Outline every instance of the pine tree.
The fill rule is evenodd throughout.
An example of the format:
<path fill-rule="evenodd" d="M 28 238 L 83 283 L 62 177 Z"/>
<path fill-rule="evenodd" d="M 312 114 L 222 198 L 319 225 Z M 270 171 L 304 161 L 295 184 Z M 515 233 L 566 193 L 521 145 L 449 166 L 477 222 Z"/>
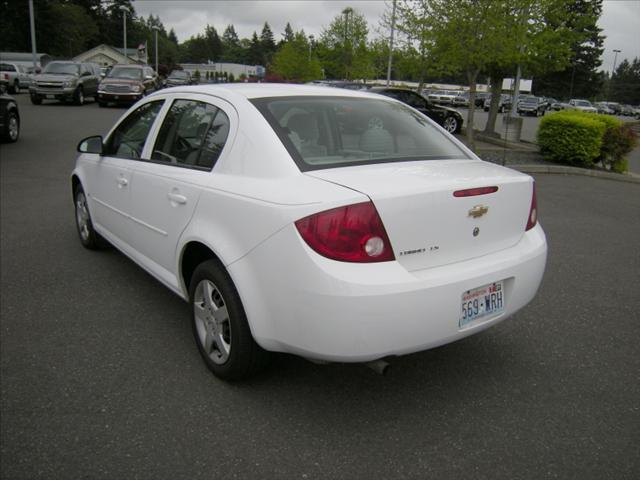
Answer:
<path fill-rule="evenodd" d="M 264 65 L 268 65 L 276 51 L 276 45 L 274 39 L 273 33 L 268 23 L 265 21 L 260 37 L 260 42 L 262 57 L 261 63 Z"/>
<path fill-rule="evenodd" d="M 601 91 L 604 79 L 603 73 L 598 71 L 602 63 L 601 56 L 604 50 L 603 46 L 604 38 L 597 23 L 602 13 L 602 0 L 571 0 L 566 2 L 564 7 L 572 16 L 568 24 L 570 29 L 579 34 L 576 43 L 572 47 L 573 53 L 570 66 L 561 71 L 546 74 L 534 79 L 534 92 L 539 95 L 546 95 L 563 99 L 578 98 L 593 98 Z"/>

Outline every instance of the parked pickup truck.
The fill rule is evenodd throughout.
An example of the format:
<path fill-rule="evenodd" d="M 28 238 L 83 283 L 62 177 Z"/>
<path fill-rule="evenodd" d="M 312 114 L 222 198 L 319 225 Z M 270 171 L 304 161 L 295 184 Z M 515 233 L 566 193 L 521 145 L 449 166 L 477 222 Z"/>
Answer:
<path fill-rule="evenodd" d="M 0 62 L 0 77 L 7 86 L 8 92 L 15 94 L 19 94 L 21 89 L 28 89 L 31 84 L 31 76 L 27 73 L 27 69 L 22 65 L 10 62 L 4 62 Z"/>
<path fill-rule="evenodd" d="M 41 104 L 44 99 L 53 99 L 63 101 L 72 101 L 77 105 L 83 105 L 87 97 L 96 98 L 100 76 L 100 68 L 97 64 L 65 61 L 54 61 L 47 64 L 42 73 L 34 76 L 30 92 L 31 102 L 36 105 Z"/>

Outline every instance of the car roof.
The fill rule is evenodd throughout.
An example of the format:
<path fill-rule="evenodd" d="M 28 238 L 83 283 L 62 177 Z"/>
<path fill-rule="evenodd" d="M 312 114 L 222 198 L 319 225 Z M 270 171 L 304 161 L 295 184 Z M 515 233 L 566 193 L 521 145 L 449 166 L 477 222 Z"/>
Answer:
<path fill-rule="evenodd" d="M 231 84 L 198 85 L 194 86 L 174 87 L 180 89 L 173 91 L 178 92 L 198 93 L 214 95 L 224 97 L 240 96 L 249 100 L 258 98 L 277 97 L 300 96 L 342 97 L 365 98 L 374 98 L 379 99 L 379 96 L 364 91 L 335 88 L 328 88 L 324 86 L 288 84 L 256 83 L 235 83 Z"/>

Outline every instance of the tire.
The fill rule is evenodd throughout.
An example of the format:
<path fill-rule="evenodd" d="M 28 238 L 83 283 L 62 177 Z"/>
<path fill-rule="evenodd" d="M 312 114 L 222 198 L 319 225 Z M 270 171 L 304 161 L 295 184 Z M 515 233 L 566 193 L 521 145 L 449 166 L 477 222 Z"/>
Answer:
<path fill-rule="evenodd" d="M 20 93 L 20 85 L 18 80 L 16 79 L 14 82 L 12 89 L 11 88 L 12 92 L 10 93 L 16 94 L 16 95 Z"/>
<path fill-rule="evenodd" d="M 97 250 L 105 247 L 107 243 L 94 229 L 88 208 L 85 194 L 81 186 L 79 184 L 74 191 L 75 218 L 78 234 L 81 242 L 84 247 L 90 250 Z"/>
<path fill-rule="evenodd" d="M 457 132 L 458 131 L 459 123 L 456 117 L 454 116 L 449 116 L 447 117 L 446 117 L 443 123 L 443 128 L 447 131 L 452 134 Z"/>
<path fill-rule="evenodd" d="M 104 108 L 106 108 L 108 103 L 99 101 L 98 103 L 99 107 Z"/>
<path fill-rule="evenodd" d="M 82 106 L 85 102 L 84 92 L 82 86 L 78 86 L 76 90 L 73 95 L 73 101 L 75 105 Z"/>
<path fill-rule="evenodd" d="M 20 129 L 20 122 L 17 114 L 14 110 L 7 113 L 7 123 L 6 121 L 5 129 L 2 133 L 2 140 L 9 143 L 13 143 L 17 141 L 19 137 Z"/>
<path fill-rule="evenodd" d="M 32 104 L 37 105 L 41 105 L 42 103 L 42 97 L 36 94 L 32 94 L 30 97 L 31 101 Z"/>
<path fill-rule="evenodd" d="M 211 259 L 200 264 L 196 269 L 190 282 L 189 299 L 192 315 L 192 329 L 198 349 L 207 367 L 219 378 L 225 380 L 237 380 L 250 378 L 268 365 L 269 353 L 262 349 L 253 339 L 239 295 L 229 275 L 218 261 Z"/>

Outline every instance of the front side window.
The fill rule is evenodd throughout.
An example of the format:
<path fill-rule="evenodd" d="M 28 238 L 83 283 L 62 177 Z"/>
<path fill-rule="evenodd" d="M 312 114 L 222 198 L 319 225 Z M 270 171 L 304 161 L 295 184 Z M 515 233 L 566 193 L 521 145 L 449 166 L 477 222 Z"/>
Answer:
<path fill-rule="evenodd" d="M 203 102 L 188 100 L 176 100 L 169 111 L 160 129 L 152 154 L 152 159 L 177 165 L 210 170 L 217 160 L 225 144 L 229 131 L 229 120 L 226 114 L 217 107 Z"/>
<path fill-rule="evenodd" d="M 372 163 L 440 159 L 465 159 L 469 156 L 444 134 L 435 127 L 423 116 L 404 105 L 377 99 L 341 97 L 316 97 L 302 96 L 255 99 L 251 101 L 265 117 L 302 171 Z"/>
<path fill-rule="evenodd" d="M 105 146 L 105 155 L 122 158 L 135 159 L 140 159 L 147 136 L 164 102 L 162 101 L 156 101 L 144 104 L 133 112 L 121 122 L 108 139 Z"/>

